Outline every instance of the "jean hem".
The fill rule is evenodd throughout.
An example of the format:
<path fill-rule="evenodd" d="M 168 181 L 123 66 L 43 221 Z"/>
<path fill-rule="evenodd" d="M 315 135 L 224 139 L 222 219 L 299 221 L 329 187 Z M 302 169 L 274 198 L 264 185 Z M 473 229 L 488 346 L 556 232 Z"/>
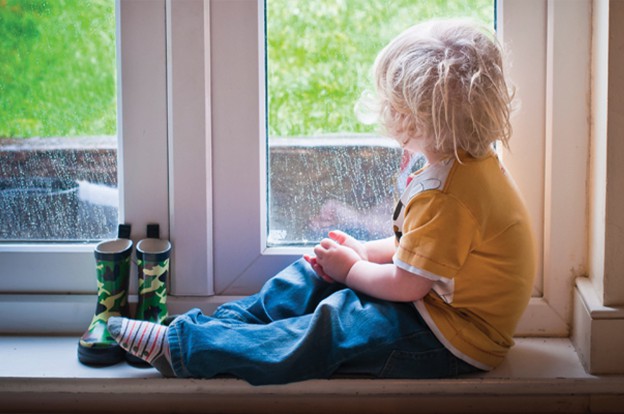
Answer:
<path fill-rule="evenodd" d="M 175 320 L 168 328 L 167 339 L 169 343 L 169 348 L 172 368 L 176 377 L 181 377 L 183 378 L 191 376 L 189 372 L 185 367 L 181 357 L 181 340 L 179 332 L 177 325 L 178 320 Z M 183 318 L 183 316 L 178 318 L 178 319 Z"/>

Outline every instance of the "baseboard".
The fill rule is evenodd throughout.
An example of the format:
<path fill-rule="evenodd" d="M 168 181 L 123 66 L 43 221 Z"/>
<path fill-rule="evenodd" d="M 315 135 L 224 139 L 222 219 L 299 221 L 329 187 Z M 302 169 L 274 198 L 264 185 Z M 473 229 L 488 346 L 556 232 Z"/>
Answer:
<path fill-rule="evenodd" d="M 624 374 L 624 323 L 624 307 L 605 307 L 601 303 L 590 280 L 586 278 L 579 278 L 576 282 L 576 286 L 574 294 L 574 311 L 572 341 L 585 368 L 590 374 Z"/>

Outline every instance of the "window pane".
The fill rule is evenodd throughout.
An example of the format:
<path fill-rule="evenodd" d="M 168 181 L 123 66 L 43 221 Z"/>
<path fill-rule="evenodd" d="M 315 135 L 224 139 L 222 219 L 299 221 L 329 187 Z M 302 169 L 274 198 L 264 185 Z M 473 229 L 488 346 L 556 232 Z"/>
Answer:
<path fill-rule="evenodd" d="M 473 17 L 493 26 L 494 4 L 493 0 L 457 0 L 453 1 L 393 0 L 381 1 L 359 0 L 266 0 L 268 121 L 268 245 L 273 246 L 314 244 L 331 229 L 340 228 L 361 239 L 373 239 L 392 235 L 390 220 L 395 198 L 404 186 L 406 176 L 421 163 L 421 159 L 409 159 L 392 140 L 378 136 L 376 128 L 359 123 L 354 113 L 354 105 L 364 90 L 371 89 L 370 69 L 377 53 L 387 42 L 411 25 L 430 18 L 453 17 Z"/>
<path fill-rule="evenodd" d="M 115 19 L 115 0 L 2 0 L 0 4 L 0 116 L 0 241 L 87 241 L 111 237 L 116 230 L 118 213 L 117 178 Z"/>

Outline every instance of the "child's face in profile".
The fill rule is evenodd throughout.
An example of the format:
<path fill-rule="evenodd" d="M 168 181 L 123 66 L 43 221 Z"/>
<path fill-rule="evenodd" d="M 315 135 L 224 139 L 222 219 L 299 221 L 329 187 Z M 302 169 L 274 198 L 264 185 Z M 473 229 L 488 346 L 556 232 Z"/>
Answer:
<path fill-rule="evenodd" d="M 410 152 L 415 153 L 423 153 L 423 138 L 419 137 L 407 137 L 403 142 L 399 141 L 401 144 L 402 148 Z"/>
<path fill-rule="evenodd" d="M 403 149 L 413 153 L 423 153 L 424 145 L 424 138 L 420 136 L 416 136 L 400 128 L 400 126 L 397 126 L 390 131 L 392 138 L 396 140 L 400 144 Z"/>
<path fill-rule="evenodd" d="M 427 145 L 427 138 L 417 135 L 410 136 L 406 134 L 397 134 L 399 135 L 394 135 L 395 139 L 400 144 L 403 149 L 411 153 L 417 153 L 423 155 L 430 164 L 444 158 L 444 154 L 432 149 L 430 145 Z"/>

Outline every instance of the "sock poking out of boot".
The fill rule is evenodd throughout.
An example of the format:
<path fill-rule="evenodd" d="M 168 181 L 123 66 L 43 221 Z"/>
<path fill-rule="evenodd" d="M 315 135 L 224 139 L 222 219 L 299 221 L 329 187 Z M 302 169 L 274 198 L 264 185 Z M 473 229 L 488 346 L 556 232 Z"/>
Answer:
<path fill-rule="evenodd" d="M 113 338 L 117 341 L 122 348 L 131 354 L 142 359 L 157 369 L 164 377 L 175 377 L 171 364 L 169 353 L 169 345 L 167 339 L 167 333 L 168 327 L 150 322 L 133 320 L 119 317 L 111 317 L 108 321 L 108 330 Z"/>

